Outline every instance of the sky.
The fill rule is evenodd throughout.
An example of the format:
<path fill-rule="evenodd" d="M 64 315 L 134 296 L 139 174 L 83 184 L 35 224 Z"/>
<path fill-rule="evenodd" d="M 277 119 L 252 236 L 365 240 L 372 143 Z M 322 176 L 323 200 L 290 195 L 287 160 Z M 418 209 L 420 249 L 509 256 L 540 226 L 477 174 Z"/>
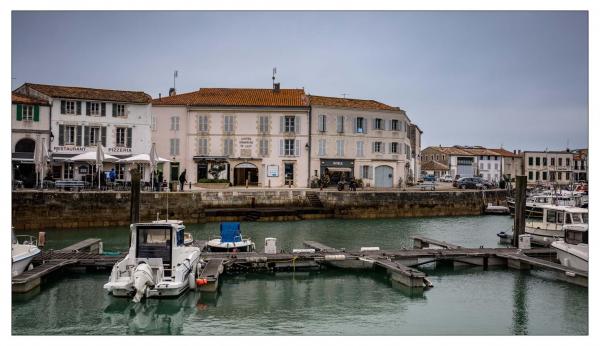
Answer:
<path fill-rule="evenodd" d="M 173 86 L 173 71 L 178 70 L 177 93 L 193 91 L 203 87 L 234 87 L 271 88 L 273 67 L 277 68 L 277 80 L 283 88 L 304 88 L 309 94 L 375 100 L 404 109 L 411 120 L 422 129 L 422 148 L 432 145 L 478 145 L 495 148 L 530 150 L 585 148 L 588 144 L 588 12 L 446 11 L 324 12 L 175 12 L 112 12 L 22 12 L 12 13 L 12 90 L 26 82 L 144 91 L 156 98 Z"/>

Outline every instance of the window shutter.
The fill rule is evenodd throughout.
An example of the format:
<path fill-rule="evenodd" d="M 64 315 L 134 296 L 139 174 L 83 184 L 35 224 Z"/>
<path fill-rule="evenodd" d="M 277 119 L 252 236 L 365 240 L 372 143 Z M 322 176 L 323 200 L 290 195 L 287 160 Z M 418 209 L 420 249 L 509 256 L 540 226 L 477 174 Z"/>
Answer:
<path fill-rule="evenodd" d="M 353 129 L 353 133 L 357 133 L 357 119 L 356 117 L 352 117 Z"/>
<path fill-rule="evenodd" d="M 90 114 L 90 102 L 86 102 L 86 115 L 89 116 Z"/>
<path fill-rule="evenodd" d="M 280 133 L 283 133 L 284 131 L 284 116 L 280 116 Z"/>
<path fill-rule="evenodd" d="M 380 149 L 381 149 L 381 153 L 384 154 L 385 154 L 386 150 L 385 149 L 385 143 L 383 142 L 381 142 Z"/>
<path fill-rule="evenodd" d="M 301 117 L 299 116 L 295 116 L 295 126 L 294 133 L 299 134 L 301 133 Z"/>
<path fill-rule="evenodd" d="M 84 126 L 85 137 L 84 138 L 84 146 L 89 146 L 90 144 L 89 137 L 90 139 L 90 127 L 88 126 Z"/>
<path fill-rule="evenodd" d="M 132 147 L 132 128 L 127 128 L 127 147 L 130 148 Z"/>
<path fill-rule="evenodd" d="M 81 146 L 82 144 L 82 126 L 77 126 L 76 132 L 77 130 L 76 137 L 76 144 L 77 146 Z"/>
<path fill-rule="evenodd" d="M 104 103 L 101 103 L 101 116 L 106 116 L 106 103 L 102 102 Z"/>
<path fill-rule="evenodd" d="M 34 105 L 34 116 L 33 120 L 37 122 L 39 122 L 39 105 Z"/>
<path fill-rule="evenodd" d="M 300 156 L 300 142 L 299 140 L 295 140 L 295 144 L 294 149 L 295 153 L 293 154 L 296 156 Z"/>
<path fill-rule="evenodd" d="M 324 117 L 326 116 L 322 115 L 319 115 L 318 130 L 320 132 L 324 132 Z"/>
<path fill-rule="evenodd" d="M 59 146 L 63 146 L 64 144 L 64 125 L 59 125 Z"/>
<path fill-rule="evenodd" d="M 374 118 L 372 121 L 373 129 L 376 129 L 377 128 L 376 124 L 377 126 L 376 121 L 377 119 Z"/>
<path fill-rule="evenodd" d="M 366 118 L 365 117 L 363 122 L 364 124 L 363 133 L 366 134 L 367 132 L 368 126 L 368 122 Z"/>
<path fill-rule="evenodd" d="M 22 121 L 22 106 L 21 104 L 17 104 L 17 109 L 16 120 L 18 121 Z"/>
<path fill-rule="evenodd" d="M 66 112 L 66 102 L 63 100 L 61 100 L 61 114 L 65 114 Z"/>
<path fill-rule="evenodd" d="M 112 103 L 112 117 L 116 117 L 116 111 L 117 105 L 116 103 Z"/>
<path fill-rule="evenodd" d="M 101 142 L 104 147 L 106 147 L 106 127 L 101 127 Z"/>
<path fill-rule="evenodd" d="M 389 143 L 389 153 L 393 153 L 392 148 L 393 143 Z"/>
<path fill-rule="evenodd" d="M 284 156 L 284 140 L 282 139 L 280 139 L 279 154 L 280 156 Z"/>
<path fill-rule="evenodd" d="M 375 142 L 372 142 L 372 153 L 375 153 Z"/>
<path fill-rule="evenodd" d="M 76 104 L 76 115 L 81 115 L 81 101 L 77 101 Z"/>

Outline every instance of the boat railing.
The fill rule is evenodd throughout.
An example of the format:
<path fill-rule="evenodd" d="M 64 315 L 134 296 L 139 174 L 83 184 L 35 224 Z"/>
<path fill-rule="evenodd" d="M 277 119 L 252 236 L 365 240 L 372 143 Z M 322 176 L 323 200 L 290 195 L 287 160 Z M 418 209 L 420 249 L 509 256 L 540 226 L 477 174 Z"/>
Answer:
<path fill-rule="evenodd" d="M 17 235 L 15 236 L 18 244 L 27 245 L 33 245 L 37 246 L 37 238 L 33 236 L 29 235 Z"/>

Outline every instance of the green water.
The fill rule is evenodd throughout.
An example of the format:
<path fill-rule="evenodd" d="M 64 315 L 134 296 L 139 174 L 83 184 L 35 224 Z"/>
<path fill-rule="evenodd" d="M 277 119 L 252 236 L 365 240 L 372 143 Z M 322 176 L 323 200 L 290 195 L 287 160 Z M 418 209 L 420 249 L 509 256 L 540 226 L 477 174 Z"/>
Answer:
<path fill-rule="evenodd" d="M 211 294 L 189 292 L 176 299 L 151 299 L 135 305 L 127 299 L 108 296 L 102 288 L 110 273 L 71 273 L 44 285 L 40 291 L 24 295 L 12 295 L 12 334 L 122 334 L 253 335 L 490 335 L 523 334 L 548 335 L 579 335 L 588 333 L 588 289 L 554 280 L 551 275 L 540 271 L 527 273 L 506 269 L 493 269 L 485 271 L 480 268 L 455 269 L 442 266 L 420 268 L 427 273 L 434 287 L 424 292 L 410 292 L 391 283 L 382 273 L 327 270 L 321 272 L 231 275 L 223 275 L 219 292 Z M 271 236 L 278 238 L 278 247 L 289 250 L 302 247 L 302 240 L 315 240 L 332 246 L 354 249 L 364 246 L 380 246 L 383 250 L 412 246 L 410 236 L 418 234 L 467 246 L 498 246 L 496 232 L 509 230 L 512 220 L 504 216 L 482 216 L 477 217 L 429 218 L 371 220 L 324 220 L 272 223 L 242 223 L 242 232 L 256 241 L 258 250 L 263 250 L 263 238 Z M 125 250 L 127 246 L 128 228 L 69 231 L 47 231 L 48 248 L 60 248 L 79 240 L 91 237 L 102 237 L 105 250 Z M 218 224 L 187 225 L 195 239 L 206 239 L 218 233 Z"/>

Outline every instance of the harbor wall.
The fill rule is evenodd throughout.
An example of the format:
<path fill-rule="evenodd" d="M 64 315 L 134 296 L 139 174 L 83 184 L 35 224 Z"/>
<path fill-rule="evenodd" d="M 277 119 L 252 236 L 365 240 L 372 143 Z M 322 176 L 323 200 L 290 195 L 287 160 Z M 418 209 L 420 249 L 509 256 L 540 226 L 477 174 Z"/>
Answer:
<path fill-rule="evenodd" d="M 503 204 L 506 199 L 506 192 L 501 190 L 482 191 L 443 191 L 425 192 L 417 191 L 379 192 L 363 191 L 353 192 L 321 191 L 311 190 L 317 195 L 328 212 L 307 215 L 302 218 L 321 218 L 325 217 L 350 218 L 420 217 L 431 216 L 479 215 L 487 203 Z M 124 226 L 129 224 L 130 192 L 72 192 L 50 191 L 12 191 L 12 225 L 18 230 L 32 230 Z M 167 214 L 167 204 L 170 218 L 180 219 L 189 224 L 209 221 L 242 220 L 239 216 L 224 216 L 219 219 L 205 217 L 205 209 L 249 208 L 290 208 L 299 209 L 312 207 L 306 196 L 306 190 L 282 190 L 216 191 L 205 191 L 160 193 L 148 192 L 141 193 L 140 220 L 144 221 L 156 219 L 158 212 L 162 220 Z M 282 217 L 280 209 L 275 217 L 261 217 L 259 221 L 288 220 L 297 220 L 294 213 Z"/>

